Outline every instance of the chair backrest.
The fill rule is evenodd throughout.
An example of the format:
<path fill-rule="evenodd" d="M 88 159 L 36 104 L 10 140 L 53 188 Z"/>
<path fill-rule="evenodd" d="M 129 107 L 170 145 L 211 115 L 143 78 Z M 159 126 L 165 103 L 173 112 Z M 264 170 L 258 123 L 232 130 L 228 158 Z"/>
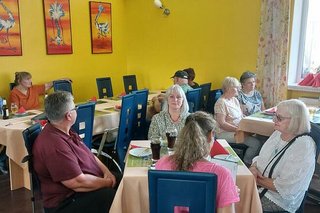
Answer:
<path fill-rule="evenodd" d="M 216 102 L 223 93 L 222 89 L 215 89 L 217 90 L 212 90 L 210 91 L 208 100 L 206 110 L 208 112 L 214 114 L 214 106 Z"/>
<path fill-rule="evenodd" d="M 178 207 L 183 207 L 183 210 L 188 208 L 189 212 L 196 212 L 209 213 L 215 212 L 216 206 L 217 177 L 215 174 L 209 173 L 178 171 L 150 170 L 148 171 L 149 197 L 150 213 L 170 212 L 174 212 L 174 209 Z"/>
<path fill-rule="evenodd" d="M 133 139 L 138 140 L 146 140 L 147 138 L 148 131 L 146 123 L 146 116 L 148 100 L 148 93 L 149 93 L 148 89 L 145 89 L 141 90 L 134 91 L 131 93 L 135 94 L 135 108 L 133 124 L 134 128 L 133 133 Z"/>
<path fill-rule="evenodd" d="M 200 106 L 201 92 L 201 88 L 197 88 L 195 89 L 194 89 L 187 91 L 186 96 L 189 106 L 189 111 L 190 113 L 195 112 L 199 110 L 200 110 Z"/>
<path fill-rule="evenodd" d="M 66 91 L 71 93 L 72 95 L 72 86 L 70 81 L 64 80 L 56 80 L 58 81 L 53 81 L 53 85 L 54 91 Z"/>
<path fill-rule="evenodd" d="M 26 150 L 27 148 L 28 155 L 24 157 L 22 161 L 23 163 L 27 162 L 30 176 L 30 183 L 32 207 L 33 212 L 37 211 L 36 210 L 36 203 L 35 205 L 36 200 L 41 198 L 41 194 L 40 183 L 39 179 L 33 167 L 33 158 L 32 151 L 33 145 L 37 137 L 41 131 L 41 125 L 38 123 L 36 123 L 24 130 L 22 133 L 25 144 Z"/>
<path fill-rule="evenodd" d="M 313 139 L 315 142 L 317 147 L 316 152 L 316 160 L 317 160 L 319 155 L 320 149 L 320 125 L 315 123 L 312 123 L 311 121 L 311 130 L 310 134 Z"/>
<path fill-rule="evenodd" d="M 96 78 L 96 82 L 98 91 L 98 94 L 100 99 L 106 97 L 113 97 L 113 91 L 112 87 L 111 78 L 109 77 L 105 77 L 101 78 Z"/>
<path fill-rule="evenodd" d="M 206 84 L 202 84 L 200 85 L 201 91 L 200 107 L 200 109 L 201 109 L 205 111 L 206 109 L 208 100 L 211 87 L 211 83 L 204 83 Z"/>
<path fill-rule="evenodd" d="M 11 82 L 10 84 L 9 82 L 9 87 L 10 91 L 17 85 L 13 82 Z"/>
<path fill-rule="evenodd" d="M 136 76 L 134 75 L 127 75 L 123 76 L 124 87 L 126 94 L 130 94 L 133 91 L 138 90 L 136 79 Z"/>
<path fill-rule="evenodd" d="M 89 149 L 91 149 L 92 143 L 92 138 L 93 126 L 95 107 L 95 102 L 89 102 L 87 103 L 78 105 L 77 114 L 77 118 L 75 122 L 72 127 L 73 131 L 77 132 L 79 136 L 83 139 L 83 141 Z"/>
<path fill-rule="evenodd" d="M 132 138 L 133 125 L 133 121 L 135 108 L 135 96 L 134 94 L 130 94 L 122 97 L 122 101 L 120 115 L 119 125 L 117 138 L 115 146 L 119 161 L 119 164 L 122 170 L 124 169 L 124 161 L 130 142 Z"/>

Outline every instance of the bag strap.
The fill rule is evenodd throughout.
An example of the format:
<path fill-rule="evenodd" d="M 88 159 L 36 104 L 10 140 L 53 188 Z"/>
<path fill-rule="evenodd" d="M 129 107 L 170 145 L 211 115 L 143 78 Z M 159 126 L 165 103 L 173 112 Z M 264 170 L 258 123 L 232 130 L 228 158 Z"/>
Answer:
<path fill-rule="evenodd" d="M 289 141 L 289 143 L 278 152 L 269 162 L 265 168 L 262 174 L 263 176 L 266 171 L 266 170 L 273 160 L 277 157 L 278 157 L 272 165 L 269 172 L 268 177 L 269 178 L 271 178 L 273 173 L 274 169 L 286 151 L 296 140 L 299 137 L 306 135 L 310 136 L 310 134 L 308 133 L 305 133 L 298 135 L 293 138 L 293 139 Z M 268 190 L 269 189 L 264 188 L 259 194 L 259 197 L 262 198 Z"/>

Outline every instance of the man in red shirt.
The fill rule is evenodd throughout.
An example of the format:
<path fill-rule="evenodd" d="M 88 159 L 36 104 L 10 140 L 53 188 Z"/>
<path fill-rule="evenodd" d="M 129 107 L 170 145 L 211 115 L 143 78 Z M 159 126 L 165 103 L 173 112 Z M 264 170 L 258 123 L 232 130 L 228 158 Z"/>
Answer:
<path fill-rule="evenodd" d="M 73 101 L 73 96 L 67 92 L 60 91 L 49 95 L 45 100 L 45 111 L 50 122 L 46 125 L 37 138 L 33 147 L 33 152 L 34 168 L 39 178 L 42 192 L 45 210 L 47 212 L 108 212 L 114 197 L 116 189 L 112 188 L 116 185 L 116 178 L 101 161 L 95 156 L 91 152 L 85 145 L 77 134 L 70 129 L 77 117 L 77 109 Z"/>

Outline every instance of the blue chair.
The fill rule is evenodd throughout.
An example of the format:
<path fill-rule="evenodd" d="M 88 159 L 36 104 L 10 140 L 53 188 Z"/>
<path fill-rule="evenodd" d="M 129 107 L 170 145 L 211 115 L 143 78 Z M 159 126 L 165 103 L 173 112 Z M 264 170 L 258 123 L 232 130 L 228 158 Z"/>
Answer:
<path fill-rule="evenodd" d="M 194 89 L 187 91 L 186 96 L 189 106 L 189 111 L 190 113 L 195 112 L 200 110 L 200 106 L 201 92 L 201 88 L 198 88 Z"/>
<path fill-rule="evenodd" d="M 53 85 L 54 91 L 66 91 L 71 93 L 72 95 L 72 86 L 70 81 L 64 80 L 55 80 L 57 81 L 53 81 Z"/>
<path fill-rule="evenodd" d="M 319 180 L 316 180 L 319 178 L 320 174 L 320 166 L 317 162 L 318 156 L 319 158 L 320 146 L 320 125 L 315 123 L 312 123 L 311 121 L 311 130 L 310 134 L 313 139 L 316 143 L 317 148 L 316 151 L 316 167 L 315 174 L 311 181 L 309 188 L 307 192 L 307 200 L 319 205 L 320 203 L 320 191 L 318 186 L 319 184 Z M 304 200 L 302 203 L 302 207 L 304 207 Z M 301 208 L 300 206 L 299 211 Z M 301 211 L 299 212 L 304 212 L 302 211 Z"/>
<path fill-rule="evenodd" d="M 133 90 L 134 91 L 138 90 L 136 79 L 136 76 L 134 75 L 125 75 L 127 76 L 123 76 L 124 87 L 126 94 L 130 94 Z"/>
<path fill-rule="evenodd" d="M 201 91 L 200 108 L 201 110 L 206 111 L 207 104 L 208 100 L 211 87 L 211 83 L 200 84 Z"/>
<path fill-rule="evenodd" d="M 135 112 L 133 124 L 134 128 L 133 135 L 133 139 L 138 140 L 147 140 L 148 129 L 147 127 L 146 116 L 148 100 L 148 93 L 149 93 L 148 89 L 145 89 L 141 90 L 134 91 L 131 93 L 135 94 Z"/>
<path fill-rule="evenodd" d="M 174 212 L 175 205 L 189 208 L 189 212 L 214 213 L 216 209 L 216 207 L 217 175 L 210 173 L 190 172 L 182 171 L 148 170 L 149 192 L 149 199 L 150 213 L 163 213 Z"/>
<path fill-rule="evenodd" d="M 113 97 L 113 91 L 112 87 L 111 78 L 109 77 L 106 77 L 102 78 L 96 78 L 96 82 L 99 95 L 99 99 L 101 99 L 107 97 Z"/>
<path fill-rule="evenodd" d="M 93 126 L 95 107 L 95 102 L 89 102 L 87 103 L 78 105 L 77 108 L 77 118 L 75 122 L 72 127 L 72 130 L 76 132 L 83 140 L 83 141 L 90 150 L 92 146 L 92 140 Z"/>
<path fill-rule="evenodd" d="M 133 125 L 135 108 L 135 96 L 134 94 L 130 94 L 122 97 L 122 103 L 121 107 L 119 124 L 118 133 L 115 146 L 115 150 L 117 154 L 118 158 L 119 164 L 122 170 L 124 169 L 125 164 L 124 162 L 127 151 L 129 147 L 130 142 L 132 138 Z"/>
<path fill-rule="evenodd" d="M 27 162 L 30 176 L 30 186 L 31 192 L 32 212 L 35 213 L 36 211 L 36 200 L 40 200 L 41 199 L 41 195 L 40 182 L 38 177 L 33 167 L 33 158 L 32 151 L 33 145 L 37 137 L 41 131 L 41 126 L 39 123 L 35 123 L 35 124 L 26 129 L 22 132 L 23 138 L 25 142 L 25 146 L 27 150 L 28 155 L 26 156 L 22 159 L 22 163 L 23 163 Z"/>
<path fill-rule="evenodd" d="M 216 102 L 223 93 L 222 89 L 217 89 L 215 90 L 211 90 L 209 94 L 206 110 L 208 112 L 212 114 L 214 114 L 214 106 Z"/>

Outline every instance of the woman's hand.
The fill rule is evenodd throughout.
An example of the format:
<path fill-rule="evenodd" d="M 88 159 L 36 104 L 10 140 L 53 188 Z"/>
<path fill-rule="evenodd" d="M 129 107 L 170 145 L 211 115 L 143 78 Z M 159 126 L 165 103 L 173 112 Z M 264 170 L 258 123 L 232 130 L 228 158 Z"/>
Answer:
<path fill-rule="evenodd" d="M 257 178 L 263 178 L 262 173 L 257 169 L 256 164 L 252 164 L 249 169 L 251 173 L 252 173 L 255 178 L 256 182 L 257 180 Z"/>

